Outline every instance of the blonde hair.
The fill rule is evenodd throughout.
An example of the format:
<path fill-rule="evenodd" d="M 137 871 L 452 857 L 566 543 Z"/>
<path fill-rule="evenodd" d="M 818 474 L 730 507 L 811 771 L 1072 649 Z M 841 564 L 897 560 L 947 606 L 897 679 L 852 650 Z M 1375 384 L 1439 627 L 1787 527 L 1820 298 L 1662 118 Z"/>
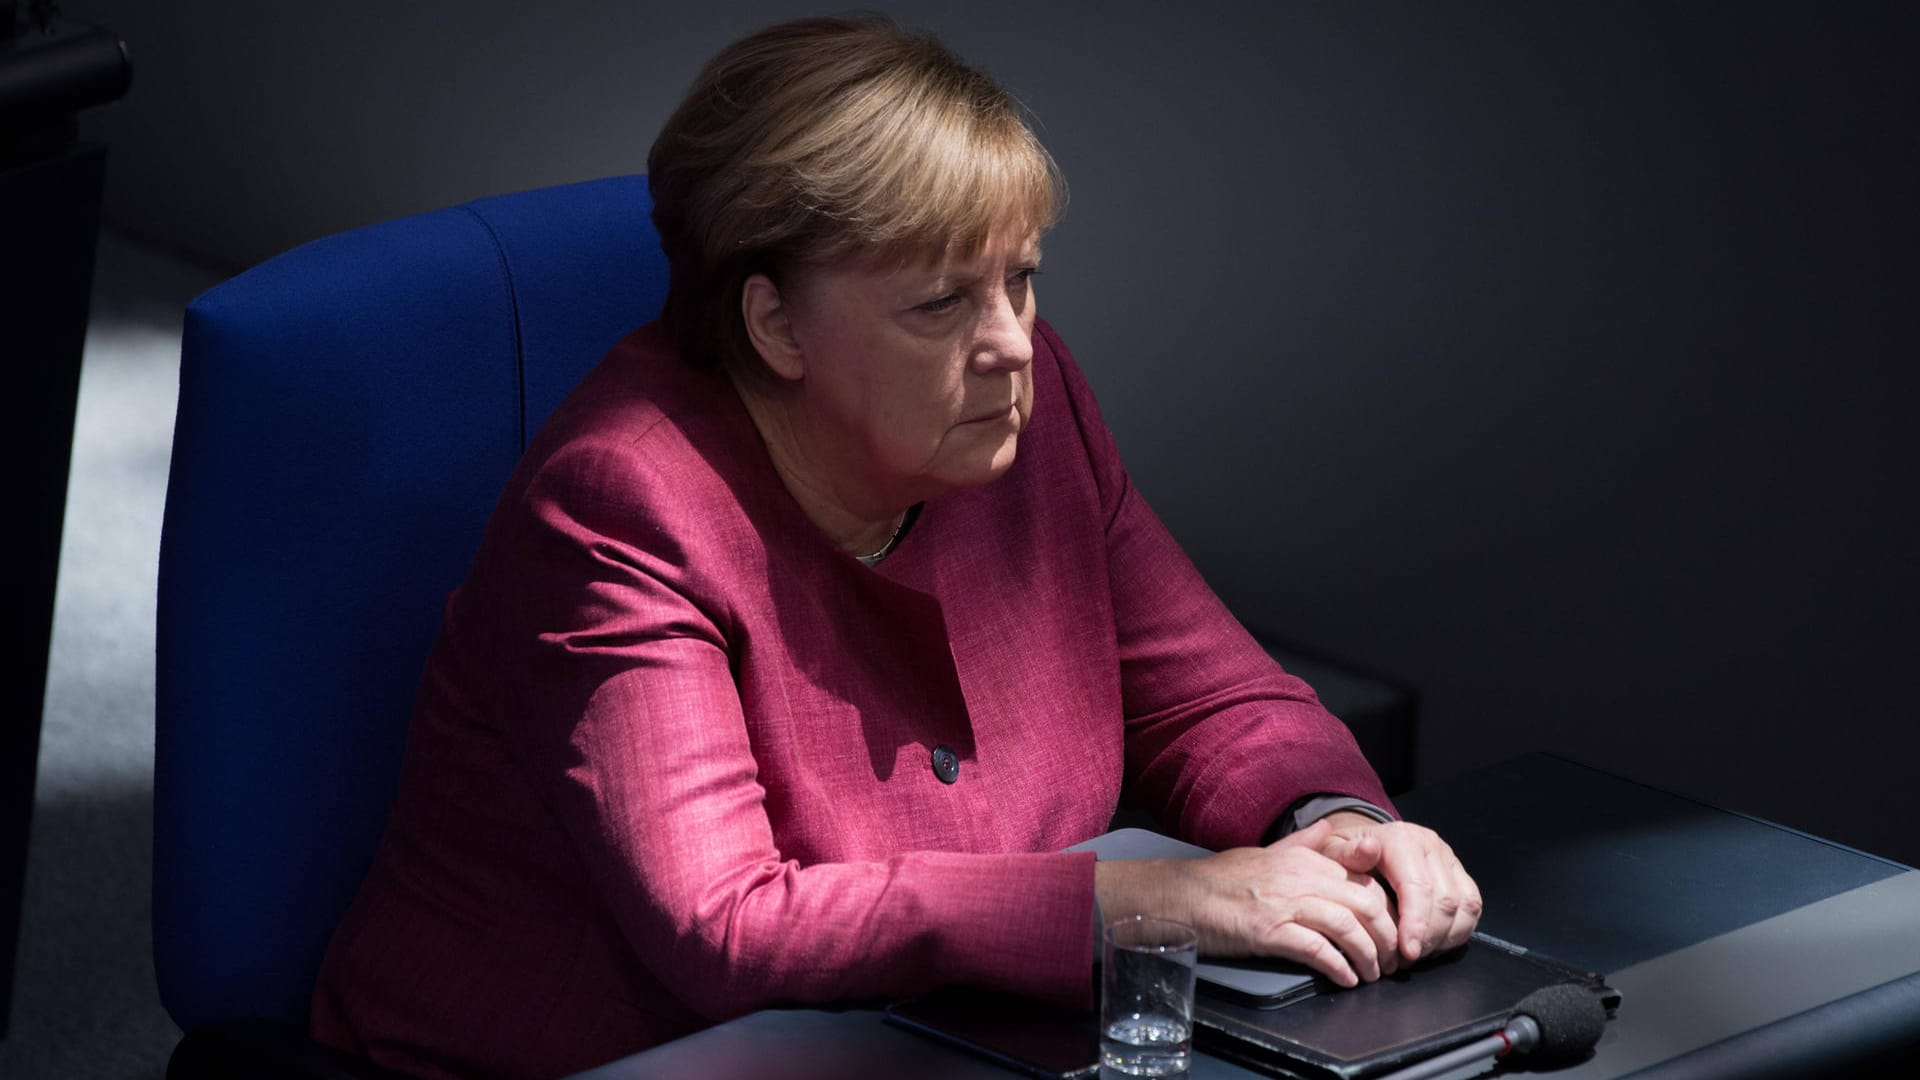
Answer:
<path fill-rule="evenodd" d="M 908 33 L 881 15 L 796 20 L 773 26 L 733 43 L 707 64 L 652 146 L 647 164 L 654 222 L 670 265 L 669 295 L 664 316 L 684 359 L 698 366 L 760 364 L 745 332 L 739 305 L 742 284 L 756 272 L 779 278 L 796 265 L 868 255 L 899 260 L 973 253 L 1003 230 L 1045 231 L 1064 209 L 1065 181 L 1007 93 L 928 35 Z"/>

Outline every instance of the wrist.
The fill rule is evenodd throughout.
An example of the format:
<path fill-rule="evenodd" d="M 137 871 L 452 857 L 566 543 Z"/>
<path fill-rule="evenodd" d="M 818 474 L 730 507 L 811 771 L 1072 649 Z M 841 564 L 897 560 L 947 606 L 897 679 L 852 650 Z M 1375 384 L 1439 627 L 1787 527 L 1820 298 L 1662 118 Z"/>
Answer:
<path fill-rule="evenodd" d="M 1180 885 L 1179 860 L 1117 860 L 1095 863 L 1095 889 L 1096 903 L 1103 919 L 1108 922 L 1135 915 L 1147 915 L 1190 922 L 1190 904 L 1183 902 L 1185 891 Z"/>

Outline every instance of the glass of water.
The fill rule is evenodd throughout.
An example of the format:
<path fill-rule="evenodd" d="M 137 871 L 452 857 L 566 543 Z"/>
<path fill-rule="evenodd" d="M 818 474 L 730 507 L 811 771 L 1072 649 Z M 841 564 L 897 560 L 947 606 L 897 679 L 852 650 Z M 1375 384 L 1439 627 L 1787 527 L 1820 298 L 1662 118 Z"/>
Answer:
<path fill-rule="evenodd" d="M 1130 1076 L 1184 1076 L 1190 1066 L 1192 1021 L 1198 941 L 1195 929 L 1183 923 L 1149 916 L 1135 916 L 1108 923 L 1104 931 L 1101 1013 L 1102 1070 Z"/>

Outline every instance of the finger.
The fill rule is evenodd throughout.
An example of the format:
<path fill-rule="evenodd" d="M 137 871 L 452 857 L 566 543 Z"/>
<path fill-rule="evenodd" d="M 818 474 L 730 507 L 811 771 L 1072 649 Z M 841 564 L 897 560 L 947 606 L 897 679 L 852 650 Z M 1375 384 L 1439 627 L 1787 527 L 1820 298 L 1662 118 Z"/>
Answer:
<path fill-rule="evenodd" d="M 1446 948 L 1453 948 L 1465 943 L 1470 939 L 1483 913 L 1483 901 L 1477 885 L 1458 862 L 1457 858 L 1453 858 L 1451 868 L 1461 900 L 1449 933 Z"/>
<path fill-rule="evenodd" d="M 1299 899 L 1291 919 L 1277 926 L 1259 951 L 1263 953 L 1275 951 L 1309 965 L 1344 988 L 1378 979 L 1378 964 L 1371 940 L 1352 913 L 1341 905 L 1321 898 L 1304 897 Z"/>
<path fill-rule="evenodd" d="M 1264 943 L 1261 954 L 1275 956 L 1303 964 L 1324 975 L 1338 986 L 1350 988 L 1358 985 L 1360 980 L 1344 953 L 1323 935 L 1297 922 L 1288 922 L 1277 927 Z"/>
<path fill-rule="evenodd" d="M 1481 916 L 1482 902 L 1478 887 L 1450 847 L 1435 836 L 1431 853 L 1436 868 L 1436 880 L 1443 883 L 1436 893 L 1436 913 L 1446 915 L 1446 926 L 1437 928 L 1433 945 L 1436 951 L 1455 948 L 1469 940 Z"/>
<path fill-rule="evenodd" d="M 1431 925 L 1434 890 L 1432 871 L 1425 858 L 1418 853 L 1407 850 L 1407 845 L 1388 843 L 1379 868 L 1395 895 L 1399 918 L 1398 931 L 1401 955 L 1411 962 L 1424 955 L 1428 932 Z"/>
<path fill-rule="evenodd" d="M 1471 938 L 1478 925 L 1480 915 L 1481 901 L 1476 893 L 1462 901 L 1451 926 L 1444 948 L 1451 949 L 1467 943 Z"/>
<path fill-rule="evenodd" d="M 1361 915 L 1348 902 L 1328 897 L 1309 896 L 1300 899 L 1295 921 L 1319 933 L 1338 947 L 1361 980 L 1368 982 L 1376 981 L 1381 975 L 1380 944 Z"/>
<path fill-rule="evenodd" d="M 1392 975 L 1399 967 L 1398 933 L 1391 898 L 1377 878 L 1370 874 L 1349 874 L 1349 882 L 1361 890 L 1365 898 L 1365 909 L 1356 908 L 1363 916 L 1363 920 L 1379 946 L 1379 959 L 1383 975 Z"/>
<path fill-rule="evenodd" d="M 1458 921 L 1463 902 L 1458 876 L 1452 872 L 1450 853 L 1444 853 L 1430 848 L 1426 857 L 1430 879 L 1435 883 L 1432 898 L 1432 904 L 1423 951 L 1428 956 L 1450 949 L 1450 937 Z"/>
<path fill-rule="evenodd" d="M 1320 850 L 1333 833 L 1332 824 L 1327 818 L 1322 818 L 1305 828 L 1296 830 L 1282 837 L 1268 847 L 1273 848 L 1284 848 L 1302 846 Z"/>
<path fill-rule="evenodd" d="M 1322 853 L 1350 872 L 1366 874 L 1375 871 L 1384 855 L 1384 844 L 1378 836 L 1369 832 L 1357 836 L 1337 835 L 1330 838 L 1322 848 Z"/>

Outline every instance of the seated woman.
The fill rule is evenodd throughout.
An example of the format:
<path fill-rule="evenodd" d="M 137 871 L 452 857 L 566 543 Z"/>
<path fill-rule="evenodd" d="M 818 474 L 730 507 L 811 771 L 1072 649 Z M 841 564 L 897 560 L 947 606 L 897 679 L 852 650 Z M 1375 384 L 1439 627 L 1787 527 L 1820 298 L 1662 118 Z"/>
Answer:
<path fill-rule="evenodd" d="M 434 1076 L 567 1074 L 768 1005 L 882 999 L 955 983 L 1090 1006 L 1095 920 L 1148 912 L 1192 922 L 1210 954 L 1294 957 L 1349 986 L 1466 939 L 1480 908 L 1473 882 L 1432 832 L 1392 820 L 1386 796 L 1347 730 L 1235 623 L 1131 485 L 1081 371 L 1034 306 L 1041 237 L 1062 206 L 1058 173 L 1004 92 L 933 42 L 876 19 L 789 22 L 736 42 L 708 65 L 650 152 L 650 191 L 672 278 L 665 316 L 620 342 L 547 422 L 506 486 L 467 580 L 452 596 L 418 698 L 401 786 L 377 861 L 331 944 L 312 1005 L 315 1036 L 396 1070 Z M 1217 856 L 1192 862 L 1103 863 L 1063 849 L 1104 830 L 1123 791 Z"/>

